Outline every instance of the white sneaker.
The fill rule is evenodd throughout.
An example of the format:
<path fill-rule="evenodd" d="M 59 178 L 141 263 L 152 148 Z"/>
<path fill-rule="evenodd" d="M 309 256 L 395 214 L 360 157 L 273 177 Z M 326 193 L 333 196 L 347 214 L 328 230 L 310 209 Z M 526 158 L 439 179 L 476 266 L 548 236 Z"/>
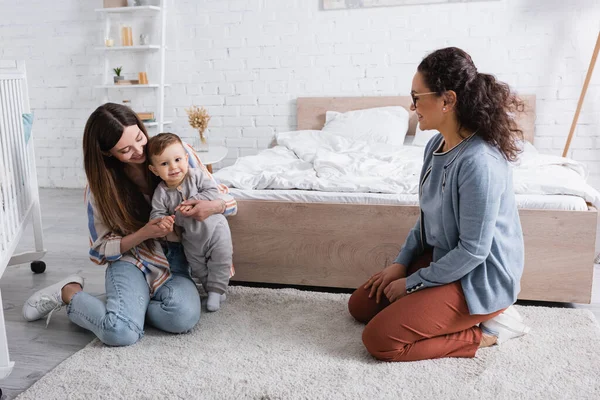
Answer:
<path fill-rule="evenodd" d="M 23 315 L 26 321 L 34 321 L 47 316 L 46 326 L 48 324 L 53 312 L 61 309 L 65 304 L 62 300 L 61 291 L 63 287 L 70 283 L 79 283 L 83 289 L 84 280 L 81 276 L 75 275 L 71 275 L 55 284 L 35 292 L 25 303 L 23 307 Z"/>
<path fill-rule="evenodd" d="M 480 326 L 485 333 L 495 335 L 497 338 L 497 343 L 500 344 L 508 340 L 522 336 L 530 332 L 530 328 L 523 323 L 523 319 L 514 306 L 510 306 L 501 314 L 487 321 L 481 323 Z"/>

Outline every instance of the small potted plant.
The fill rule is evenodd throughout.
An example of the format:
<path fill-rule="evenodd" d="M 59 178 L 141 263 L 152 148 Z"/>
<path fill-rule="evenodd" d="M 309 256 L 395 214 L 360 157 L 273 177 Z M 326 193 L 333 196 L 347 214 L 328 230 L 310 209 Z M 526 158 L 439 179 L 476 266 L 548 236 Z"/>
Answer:
<path fill-rule="evenodd" d="M 121 74 L 122 70 L 122 66 L 118 66 L 120 67 L 113 68 L 113 70 L 115 74 L 114 79 L 114 83 L 117 84 L 119 80 L 120 81 L 124 79 L 124 78 Z"/>
<path fill-rule="evenodd" d="M 205 152 L 209 150 L 208 144 L 204 132 L 207 127 L 211 117 L 209 115 L 206 109 L 202 107 L 193 106 L 190 108 L 185 110 L 188 116 L 189 123 L 191 127 L 199 131 L 200 146 L 196 150 L 201 152 Z"/>

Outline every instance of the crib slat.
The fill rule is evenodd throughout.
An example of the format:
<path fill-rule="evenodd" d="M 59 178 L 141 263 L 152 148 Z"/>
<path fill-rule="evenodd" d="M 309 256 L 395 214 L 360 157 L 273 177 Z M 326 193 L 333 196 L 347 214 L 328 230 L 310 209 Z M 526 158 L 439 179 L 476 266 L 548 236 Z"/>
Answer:
<path fill-rule="evenodd" d="M 24 197 L 25 211 L 27 211 L 28 207 L 32 202 L 31 173 L 31 163 L 27 161 L 31 160 L 31 152 L 28 151 L 30 142 L 32 144 L 32 139 L 30 135 L 29 142 L 25 142 L 25 131 L 22 117 L 25 111 L 24 109 L 23 86 L 21 80 L 17 80 L 17 96 L 19 108 L 19 114 L 21 117 L 19 126 L 21 130 L 21 164 L 23 169 L 24 189 L 25 196 Z"/>
<path fill-rule="evenodd" d="M 5 221 L 2 222 L 5 224 L 7 238 L 11 238 L 15 234 L 16 228 L 16 219 L 14 211 L 14 202 L 13 200 L 15 195 L 13 190 L 11 181 L 12 175 L 11 171 L 12 165 L 12 157 L 10 153 L 10 144 L 9 111 L 8 105 L 9 101 L 7 90 L 7 81 L 0 81 L 0 97 L 1 113 L 2 117 L 0 123 L 2 126 L 2 156 L 4 163 L 4 179 L 2 183 L 5 203 Z"/>
<path fill-rule="evenodd" d="M 9 197 L 7 184 L 2 182 L 8 182 L 8 166 L 6 152 L 6 136 L 4 122 L 5 119 L 2 93 L 2 86 L 0 82 L 0 249 L 3 252 L 8 251 L 8 241 L 10 236 L 9 227 L 9 216 L 7 210 Z"/>
<path fill-rule="evenodd" d="M 13 152 L 16 154 L 15 161 L 16 166 L 15 173 L 16 186 L 18 190 L 19 206 L 19 218 L 21 224 L 24 221 L 29 203 L 28 192 L 25 187 L 27 181 L 25 169 L 28 162 L 24 152 L 24 145 L 25 141 L 23 125 L 22 121 L 23 117 L 22 103 L 20 85 L 20 80 L 13 80 L 10 84 L 13 97 L 16 101 L 13 101 L 13 117 L 14 135 L 13 135 L 15 146 Z"/>
<path fill-rule="evenodd" d="M 11 236 L 15 235 L 20 224 L 18 209 L 18 201 L 14 168 L 15 164 L 13 151 L 14 147 L 14 140 L 12 110 L 12 99 L 9 80 L 2 82 L 3 87 L 2 94 L 4 98 L 4 116 L 7 136 L 5 136 L 7 143 L 8 180 L 9 200 L 10 226 L 9 227 Z"/>
<path fill-rule="evenodd" d="M 17 121 L 15 121 L 16 105 L 16 100 L 14 88 L 14 80 L 9 80 L 7 83 L 7 87 L 8 97 L 13 100 L 8 103 L 9 113 L 8 111 L 9 121 L 9 133 L 10 145 L 9 150 L 12 157 L 12 180 L 15 193 L 16 208 L 17 226 L 21 225 L 22 207 L 22 196 L 19 176 L 20 172 L 19 163 L 18 145 L 17 134 Z"/>

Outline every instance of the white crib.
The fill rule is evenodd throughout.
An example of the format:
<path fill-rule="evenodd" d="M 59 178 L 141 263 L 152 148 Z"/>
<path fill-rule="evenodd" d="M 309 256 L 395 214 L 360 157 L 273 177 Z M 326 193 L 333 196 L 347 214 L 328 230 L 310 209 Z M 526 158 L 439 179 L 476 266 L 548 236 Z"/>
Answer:
<path fill-rule="evenodd" d="M 0 60 L 0 278 L 7 266 L 33 261 L 31 267 L 34 272 L 44 272 L 45 264 L 39 260 L 44 254 L 39 195 L 35 164 L 33 140 L 25 137 L 25 130 L 22 115 L 30 113 L 25 66 L 23 62 Z M 10 374 L 14 364 L 9 358 L 4 317 L 0 296 L 0 380 Z M 18 254 L 14 254 L 26 226 L 29 222 L 33 223 L 35 246 L 35 251 Z"/>

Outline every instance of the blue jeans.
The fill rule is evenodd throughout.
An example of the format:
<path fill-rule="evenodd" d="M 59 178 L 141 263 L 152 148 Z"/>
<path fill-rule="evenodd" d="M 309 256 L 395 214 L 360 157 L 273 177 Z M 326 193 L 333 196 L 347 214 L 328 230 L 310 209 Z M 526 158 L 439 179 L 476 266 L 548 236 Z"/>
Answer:
<path fill-rule="evenodd" d="M 166 248 L 165 254 L 171 267 L 172 277 L 157 290 L 151 299 L 148 284 L 142 271 L 132 263 L 121 261 L 113 262 L 106 270 L 105 284 L 106 290 L 106 304 L 92 295 L 81 291 L 74 295 L 67 309 L 68 318 L 76 324 L 93 332 L 103 343 L 113 346 L 126 346 L 136 343 L 143 335 L 145 321 L 156 328 L 170 333 L 182 333 L 190 330 L 198 323 L 201 312 L 201 305 L 198 291 L 190 276 L 189 268 L 181 244 L 169 242 Z"/>

